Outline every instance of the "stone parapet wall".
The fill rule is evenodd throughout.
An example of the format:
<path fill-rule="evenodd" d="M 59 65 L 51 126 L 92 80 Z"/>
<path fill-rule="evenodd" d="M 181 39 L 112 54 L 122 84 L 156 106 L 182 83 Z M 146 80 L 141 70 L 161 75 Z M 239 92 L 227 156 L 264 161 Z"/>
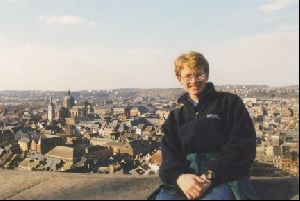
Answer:
<path fill-rule="evenodd" d="M 38 199 L 55 200 L 67 199 L 68 200 L 72 199 L 79 200 L 77 199 L 89 200 L 93 199 L 104 200 L 130 200 L 128 199 L 139 200 L 144 199 L 160 185 L 160 179 L 156 176 L 144 176 L 108 175 L 64 173 L 36 172 L 18 171 L 0 170 L 0 200 L 7 199 L 17 199 L 26 200 L 30 199 L 34 200 Z M 275 178 L 255 177 L 251 179 L 258 194 L 262 200 L 299 200 L 299 178 L 291 178 L 287 177 L 283 178 Z"/>

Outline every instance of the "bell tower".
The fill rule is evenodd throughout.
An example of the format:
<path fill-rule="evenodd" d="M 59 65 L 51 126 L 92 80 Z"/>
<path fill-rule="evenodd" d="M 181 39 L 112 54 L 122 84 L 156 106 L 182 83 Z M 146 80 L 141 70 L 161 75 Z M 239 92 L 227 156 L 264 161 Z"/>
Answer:
<path fill-rule="evenodd" d="M 48 121 L 51 122 L 53 121 L 55 117 L 55 113 L 54 104 L 51 96 L 50 98 L 50 102 L 48 106 Z"/>

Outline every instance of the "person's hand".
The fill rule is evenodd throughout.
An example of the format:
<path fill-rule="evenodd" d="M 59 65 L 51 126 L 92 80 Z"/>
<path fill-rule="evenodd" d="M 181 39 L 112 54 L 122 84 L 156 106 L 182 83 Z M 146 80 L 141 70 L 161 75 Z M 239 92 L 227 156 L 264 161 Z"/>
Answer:
<path fill-rule="evenodd" d="M 209 187 L 210 187 L 212 183 L 211 180 L 207 179 L 205 175 L 202 175 L 201 177 L 204 181 L 203 185 L 202 186 L 204 193 L 203 191 L 203 195 Z"/>
<path fill-rule="evenodd" d="M 192 174 L 183 174 L 178 177 L 177 182 L 178 185 L 184 193 L 188 199 L 194 199 L 198 198 L 203 195 L 206 190 L 209 186 L 208 186 L 206 178 L 200 177 L 196 175 Z"/>
<path fill-rule="evenodd" d="M 196 199 L 202 197 L 206 192 L 211 185 L 212 183 L 211 181 L 207 179 L 205 175 L 203 175 L 197 178 L 203 179 L 202 180 L 202 182 L 197 184 L 200 186 L 193 186 L 198 190 L 198 194 L 195 195 L 195 192 L 192 187 L 190 190 L 188 190 L 186 194 L 191 196 L 189 198 L 187 195 L 188 199 Z"/>

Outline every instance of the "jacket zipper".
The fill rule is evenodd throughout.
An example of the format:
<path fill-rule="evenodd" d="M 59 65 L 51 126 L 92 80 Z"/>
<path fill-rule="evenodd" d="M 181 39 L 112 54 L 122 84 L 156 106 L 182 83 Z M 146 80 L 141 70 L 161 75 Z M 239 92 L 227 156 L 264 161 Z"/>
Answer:
<path fill-rule="evenodd" d="M 197 111 L 196 110 L 195 119 L 198 119 L 199 115 L 199 112 Z"/>

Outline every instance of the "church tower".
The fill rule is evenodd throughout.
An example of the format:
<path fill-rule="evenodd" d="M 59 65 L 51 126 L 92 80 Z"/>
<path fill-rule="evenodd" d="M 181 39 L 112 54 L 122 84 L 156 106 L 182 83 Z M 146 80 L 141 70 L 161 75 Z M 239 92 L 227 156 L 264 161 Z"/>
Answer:
<path fill-rule="evenodd" d="M 54 104 L 52 100 L 52 97 L 50 97 L 50 102 L 48 106 L 48 121 L 51 122 L 53 121 L 55 117 L 55 113 Z"/>
<path fill-rule="evenodd" d="M 68 94 L 65 98 L 64 96 L 63 105 L 63 107 L 69 109 L 71 109 L 75 104 L 75 100 L 73 96 L 71 96 L 71 93 L 69 89 Z"/>

